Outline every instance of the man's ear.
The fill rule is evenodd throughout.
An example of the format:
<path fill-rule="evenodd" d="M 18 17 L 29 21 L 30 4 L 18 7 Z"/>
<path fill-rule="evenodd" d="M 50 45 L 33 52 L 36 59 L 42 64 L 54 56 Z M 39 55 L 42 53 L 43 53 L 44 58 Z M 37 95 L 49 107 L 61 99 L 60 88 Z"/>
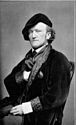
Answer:
<path fill-rule="evenodd" d="M 46 37 L 47 40 L 49 40 L 51 36 L 51 33 L 49 32 L 47 32 Z"/>

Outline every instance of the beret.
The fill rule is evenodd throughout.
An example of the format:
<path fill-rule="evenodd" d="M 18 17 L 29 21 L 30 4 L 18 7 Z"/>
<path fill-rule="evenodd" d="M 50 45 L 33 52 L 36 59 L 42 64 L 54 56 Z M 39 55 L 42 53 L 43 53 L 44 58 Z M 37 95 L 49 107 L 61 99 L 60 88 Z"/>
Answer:
<path fill-rule="evenodd" d="M 41 13 L 37 13 L 39 14 L 36 14 L 29 19 L 26 24 L 22 31 L 22 33 L 24 37 L 25 40 L 29 40 L 28 33 L 29 29 L 36 25 L 37 23 L 42 22 L 49 26 L 50 27 L 52 27 L 52 23 L 50 19 L 45 15 Z"/>

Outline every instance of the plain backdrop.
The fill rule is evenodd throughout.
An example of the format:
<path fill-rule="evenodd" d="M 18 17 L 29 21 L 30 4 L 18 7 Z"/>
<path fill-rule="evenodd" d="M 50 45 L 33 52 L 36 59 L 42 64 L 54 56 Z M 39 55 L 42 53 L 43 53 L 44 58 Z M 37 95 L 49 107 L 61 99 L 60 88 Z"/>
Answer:
<path fill-rule="evenodd" d="M 56 32 L 56 37 L 52 45 L 53 47 L 59 51 L 60 51 L 66 55 L 69 60 L 73 61 L 75 60 L 74 49 L 75 49 L 74 46 L 75 45 L 74 40 L 74 12 L 75 2 L 73 1 L 21 1 L 23 2 L 17 1 L 10 1 L 12 2 L 7 1 L 3 2 L 0 2 L 0 83 L 1 93 L 0 97 L 3 98 L 9 95 L 4 85 L 4 78 L 11 72 L 12 68 L 20 62 L 24 57 L 30 48 L 30 46 L 29 41 L 25 41 L 21 33 L 24 26 L 30 17 L 37 13 L 43 13 L 47 15 L 51 20 L 53 24 L 53 27 Z M 73 77 L 70 88 L 69 96 L 68 97 L 64 112 L 63 125 L 74 125 L 74 84 L 74 77 Z M 4 125 L 9 125 L 7 124 L 14 125 L 19 125 L 21 122 L 21 117 L 16 117 L 8 116 L 4 118 Z"/>

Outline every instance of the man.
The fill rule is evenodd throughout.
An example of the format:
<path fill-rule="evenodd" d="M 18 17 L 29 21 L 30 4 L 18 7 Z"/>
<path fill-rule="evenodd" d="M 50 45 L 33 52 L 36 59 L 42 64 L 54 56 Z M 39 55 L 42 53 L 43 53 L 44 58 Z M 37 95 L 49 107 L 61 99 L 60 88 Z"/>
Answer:
<path fill-rule="evenodd" d="M 63 110 L 68 96 L 70 84 L 70 73 L 71 65 L 67 58 L 61 53 L 57 51 L 52 48 L 51 44 L 55 37 L 55 32 L 52 27 L 52 23 L 49 18 L 46 15 L 39 13 L 29 19 L 21 33 L 23 34 L 25 40 L 29 40 L 30 43 L 32 48 L 26 55 L 24 59 L 13 69 L 10 75 L 5 78 L 4 82 L 10 96 L 9 102 L 13 105 L 12 109 L 11 107 L 9 113 L 15 115 L 22 115 L 23 119 L 23 124 L 26 125 L 61 125 L 62 121 L 63 114 Z"/>

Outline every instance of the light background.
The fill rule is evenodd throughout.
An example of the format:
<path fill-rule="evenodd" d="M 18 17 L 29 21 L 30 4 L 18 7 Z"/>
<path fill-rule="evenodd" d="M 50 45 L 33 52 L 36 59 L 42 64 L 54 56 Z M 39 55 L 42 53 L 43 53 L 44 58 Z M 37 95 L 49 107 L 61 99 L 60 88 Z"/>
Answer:
<path fill-rule="evenodd" d="M 3 82 L 4 78 L 10 73 L 12 69 L 17 63 L 23 59 L 26 53 L 30 49 L 30 45 L 28 41 L 24 41 L 22 34 L 21 35 L 22 29 L 30 17 L 37 13 L 41 12 L 45 14 L 50 18 L 53 23 L 53 28 L 55 29 L 56 33 L 56 38 L 52 44 L 54 48 L 63 53 L 69 58 L 67 59 L 74 61 L 74 38 L 74 9 L 75 5 L 74 1 L 23 1 L 25 2 L 14 1 L 8 2 L 8 1 L 6 2 L 0 2 L 0 61 L 0 83 L 2 95 L 1 96 L 2 98 L 6 96 L 8 96 L 8 94 Z M 74 77 L 73 77 L 70 88 L 69 96 L 66 104 L 64 112 L 63 125 L 74 125 Z M 4 125 L 9 125 L 7 124 L 14 125 L 19 125 L 21 121 L 21 118 L 19 117 L 15 118 L 17 117 L 11 118 L 13 117 L 6 117 L 4 120 Z"/>

